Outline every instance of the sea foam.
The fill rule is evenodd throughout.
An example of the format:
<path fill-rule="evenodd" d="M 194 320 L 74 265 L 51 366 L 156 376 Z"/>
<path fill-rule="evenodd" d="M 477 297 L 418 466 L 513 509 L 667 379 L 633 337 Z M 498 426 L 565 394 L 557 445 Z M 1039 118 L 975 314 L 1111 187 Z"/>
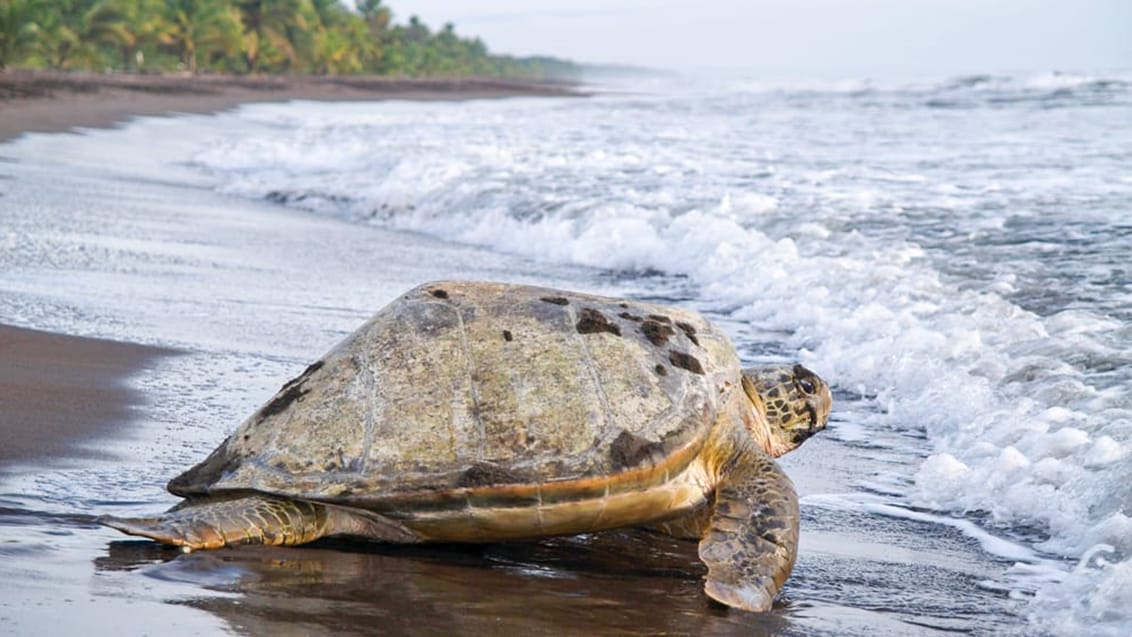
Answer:
<path fill-rule="evenodd" d="M 1056 634 L 1071 634 L 1087 624 L 1099 634 L 1115 634 L 1132 621 L 1129 510 L 1132 470 L 1124 460 L 1132 443 L 1129 307 L 1125 205 L 1132 197 L 1125 164 L 1132 141 L 1132 110 L 1120 81 L 984 79 L 889 90 L 873 87 L 802 91 L 729 88 L 658 95 L 450 104 L 300 104 L 246 107 L 238 115 L 250 126 L 239 135 L 214 140 L 193 162 L 219 176 L 224 191 L 523 255 L 632 273 L 662 272 L 683 277 L 692 303 L 737 329 L 736 341 L 745 359 L 796 357 L 832 380 L 852 421 L 843 425 L 846 438 L 866 436 L 882 445 L 910 445 L 915 462 L 890 468 L 908 492 L 871 507 L 887 515 L 921 506 L 980 539 L 987 551 L 1018 562 L 1007 585 L 1032 598 L 1032 625 Z M 1059 92 L 1057 110 L 1032 105 L 1052 88 L 1089 93 L 1080 109 Z M 1066 178 L 1065 168 L 1091 152 L 1099 159 L 1080 180 Z M 972 114 L 936 108 L 959 95 Z"/>

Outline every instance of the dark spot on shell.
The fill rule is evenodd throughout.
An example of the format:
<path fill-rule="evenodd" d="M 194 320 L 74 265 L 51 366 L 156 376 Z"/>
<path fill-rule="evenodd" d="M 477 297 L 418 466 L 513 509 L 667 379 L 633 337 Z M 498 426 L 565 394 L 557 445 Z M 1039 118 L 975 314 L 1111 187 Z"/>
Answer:
<path fill-rule="evenodd" d="M 670 337 L 676 333 L 670 326 L 651 319 L 642 323 L 641 331 L 652 344 L 659 347 L 665 345 Z"/>
<path fill-rule="evenodd" d="M 435 289 L 430 291 L 431 295 L 437 298 L 441 299 L 445 299 L 450 298 L 448 294 L 445 290 L 441 289 Z"/>
<path fill-rule="evenodd" d="M 677 322 L 676 326 L 685 333 L 689 340 L 694 344 L 698 346 L 700 345 L 696 335 L 697 332 L 695 327 L 685 322 Z"/>
<path fill-rule="evenodd" d="M 670 318 L 664 315 L 650 314 L 648 318 L 655 321 L 663 323 L 670 323 L 672 322 Z"/>
<path fill-rule="evenodd" d="M 667 376 L 667 369 L 661 364 L 657 364 L 654 369 L 657 374 L 661 376 Z"/>
<path fill-rule="evenodd" d="M 513 337 L 512 333 L 508 330 L 503 330 L 502 334 L 505 341 L 509 342 L 513 341 Z"/>
<path fill-rule="evenodd" d="M 512 484 L 526 482 L 525 477 L 511 470 L 490 463 L 482 462 L 472 465 L 459 476 L 456 483 L 456 487 L 479 487 L 503 484 Z"/>
<path fill-rule="evenodd" d="M 626 469 L 636 467 L 646 463 L 655 464 L 657 460 L 664 458 L 663 445 L 623 430 L 610 446 L 610 455 L 615 469 Z"/>
<path fill-rule="evenodd" d="M 261 409 L 259 420 L 261 421 L 267 417 L 277 414 L 285 410 L 293 403 L 302 399 L 311 390 L 302 388 L 303 383 L 315 372 L 324 366 L 324 361 L 320 360 L 312 364 L 299 376 L 284 384 L 281 389 L 271 401 Z"/>
<path fill-rule="evenodd" d="M 289 381 L 282 386 L 281 391 L 287 390 L 302 383 L 312 374 L 322 368 L 326 363 L 322 360 L 318 360 L 310 365 L 297 377 Z"/>
<path fill-rule="evenodd" d="M 397 308 L 390 328 L 398 333 L 415 334 L 427 339 L 438 336 L 458 327 L 462 321 L 467 322 L 474 321 L 474 308 L 463 307 L 456 311 L 451 302 L 437 303 L 427 302 L 411 303 Z"/>
<path fill-rule="evenodd" d="M 564 297 L 558 296 L 551 297 L 549 296 L 547 297 L 541 297 L 541 300 L 545 302 L 557 305 L 564 306 L 569 304 L 569 300 Z"/>
<path fill-rule="evenodd" d="M 260 420 L 279 413 L 287 409 L 293 403 L 302 399 L 311 390 L 302 388 L 297 385 L 286 388 L 275 396 L 272 401 L 262 408 L 260 415 Z"/>
<path fill-rule="evenodd" d="M 585 308 L 581 310 L 576 326 L 577 331 L 582 334 L 586 334 L 602 332 L 608 332 L 617 336 L 621 336 L 621 331 L 619 326 L 609 321 L 607 317 L 597 310 L 590 308 Z"/>
<path fill-rule="evenodd" d="M 675 366 L 686 370 L 693 373 L 703 375 L 705 372 L 699 360 L 693 356 L 684 352 L 672 351 L 669 358 L 670 362 Z"/>
<path fill-rule="evenodd" d="M 248 441 L 250 439 L 250 435 L 249 434 L 245 434 L 241 437 L 244 441 Z"/>
<path fill-rule="evenodd" d="M 618 316 L 624 319 L 636 322 L 640 322 L 643 320 L 641 316 L 634 315 L 628 312 L 621 312 Z"/>
<path fill-rule="evenodd" d="M 205 493 L 209 486 L 219 481 L 223 476 L 237 468 L 241 463 L 241 458 L 228 450 L 228 446 L 232 439 L 228 438 L 203 461 L 168 482 L 167 489 L 175 495 L 183 497 Z"/>

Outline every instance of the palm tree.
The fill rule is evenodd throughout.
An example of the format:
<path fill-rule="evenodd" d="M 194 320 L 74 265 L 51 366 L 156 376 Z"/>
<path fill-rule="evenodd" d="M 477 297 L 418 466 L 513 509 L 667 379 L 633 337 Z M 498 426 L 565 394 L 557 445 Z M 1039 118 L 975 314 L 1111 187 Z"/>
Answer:
<path fill-rule="evenodd" d="M 34 38 L 33 47 L 37 49 L 39 55 L 48 66 L 55 68 L 66 68 L 74 55 L 82 47 L 83 19 L 93 4 L 90 0 L 61 0 L 50 4 L 42 3 L 37 12 L 38 19 L 29 26 Z"/>
<path fill-rule="evenodd" d="M 381 5 L 381 0 L 356 0 L 355 6 L 365 22 L 370 31 L 371 36 L 375 39 L 379 39 L 389 28 L 392 22 L 392 13 L 389 8 Z"/>
<path fill-rule="evenodd" d="M 84 43 L 104 46 L 121 48 L 124 66 L 128 68 L 130 62 L 129 57 L 137 46 L 138 37 L 131 27 L 129 12 L 131 8 L 136 7 L 138 3 L 125 2 L 121 0 L 105 0 L 96 4 L 83 16 L 82 37 Z"/>
<path fill-rule="evenodd" d="M 38 28 L 36 21 L 41 4 L 40 0 L 4 0 L 0 5 L 0 69 L 4 69 L 10 62 L 21 58 L 32 48 Z"/>
<path fill-rule="evenodd" d="M 158 36 L 158 41 L 177 50 L 183 68 L 194 74 L 198 69 L 198 59 L 203 52 L 209 58 L 213 53 L 232 54 L 238 51 L 241 25 L 239 15 L 232 6 L 222 0 L 166 0 L 167 11 Z"/>
<path fill-rule="evenodd" d="M 308 0 L 237 0 L 236 4 L 242 14 L 244 34 L 244 53 L 248 71 L 255 72 L 266 66 L 278 70 L 294 69 L 300 66 L 304 54 L 312 49 L 314 44 L 310 29 L 318 18 Z"/>
<path fill-rule="evenodd" d="M 313 70 L 320 74 L 334 74 L 355 72 L 361 69 L 361 56 L 352 36 L 359 27 L 364 31 L 364 24 L 359 17 L 353 15 L 337 0 L 309 0 L 314 12 L 317 17 L 313 50 Z"/>
<path fill-rule="evenodd" d="M 393 26 L 391 10 L 380 0 L 354 0 L 357 12 L 346 9 L 341 0 L 0 0 L 0 69 L 15 63 L 33 67 L 77 68 L 130 67 L 153 48 L 176 55 L 179 67 L 190 72 L 209 69 L 281 72 L 350 73 L 362 71 L 406 75 L 487 73 L 498 74 L 569 70 L 569 63 L 492 56 L 480 40 L 460 38 L 450 23 L 434 33 L 415 15 L 405 25 Z M 168 55 L 159 55 L 155 65 L 168 69 L 172 61 Z"/>
<path fill-rule="evenodd" d="M 26 16 L 21 32 L 29 42 L 26 47 L 33 61 L 39 61 L 53 68 L 98 68 L 111 59 L 110 49 L 118 47 L 127 68 L 147 27 L 139 28 L 136 16 L 143 14 L 153 16 L 154 0 L 7 0 L 11 7 L 34 5 L 30 21 Z"/>
<path fill-rule="evenodd" d="M 373 72 L 381 69 L 384 61 L 387 36 L 392 19 L 392 13 L 389 8 L 381 5 L 381 0 L 356 0 L 355 6 L 364 21 L 368 34 L 368 38 L 356 38 L 357 44 L 362 45 L 361 57 L 364 67 Z"/>
<path fill-rule="evenodd" d="M 418 16 L 412 14 L 406 32 L 406 37 L 411 41 L 424 43 L 430 36 L 430 31 L 427 25 L 422 22 Z"/>
<path fill-rule="evenodd" d="M 159 28 L 161 4 L 159 0 L 103 0 L 93 6 L 84 17 L 83 26 L 83 41 L 115 48 L 120 54 L 123 68 L 128 69 L 135 63 L 137 51 L 144 41 L 154 39 Z"/>

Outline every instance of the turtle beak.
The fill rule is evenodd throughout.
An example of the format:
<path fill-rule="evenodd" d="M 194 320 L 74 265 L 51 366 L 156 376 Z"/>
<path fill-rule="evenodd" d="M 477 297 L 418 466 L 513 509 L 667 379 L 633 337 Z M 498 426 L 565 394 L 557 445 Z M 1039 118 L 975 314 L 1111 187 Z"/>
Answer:
<path fill-rule="evenodd" d="M 809 426 L 807 430 L 799 431 L 795 434 L 795 443 L 799 444 L 813 435 L 825 428 L 832 406 L 832 395 L 828 385 L 812 372 L 799 365 L 795 369 L 795 373 L 800 375 L 804 373 L 815 387 L 810 399 L 806 401 L 805 407 L 809 420 Z"/>
<path fill-rule="evenodd" d="M 794 431 L 793 438 L 793 442 L 796 446 L 801 444 L 822 429 L 823 426 L 819 419 L 818 412 L 814 405 L 807 403 L 805 408 L 809 419 L 809 425 L 806 429 L 798 428 Z"/>
<path fill-rule="evenodd" d="M 832 408 L 832 395 L 827 385 L 823 382 L 813 401 L 807 403 L 807 408 L 811 421 L 808 436 L 815 434 L 825 428 Z"/>

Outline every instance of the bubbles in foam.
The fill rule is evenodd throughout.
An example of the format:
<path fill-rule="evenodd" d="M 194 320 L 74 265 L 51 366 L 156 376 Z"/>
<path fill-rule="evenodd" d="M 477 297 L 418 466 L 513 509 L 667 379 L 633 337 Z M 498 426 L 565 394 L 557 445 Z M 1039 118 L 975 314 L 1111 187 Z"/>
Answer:
<path fill-rule="evenodd" d="M 759 353 L 758 341 L 775 341 L 857 398 L 844 407 L 857 420 L 844 426 L 844 436 L 879 437 L 885 432 L 921 432 L 914 465 L 891 467 L 915 485 L 900 504 L 977 517 L 988 529 L 1008 537 L 1044 536 L 1032 548 L 1053 558 L 1083 559 L 1096 544 L 1114 547 L 1104 564 L 1014 572 L 1033 579 L 1035 622 L 1056 632 L 1079 621 L 1112 625 L 1131 620 L 1116 582 L 1127 583 L 1129 470 L 1122 461 L 1132 438 L 1130 331 L 1132 292 L 1128 289 L 1126 203 L 1132 196 L 1126 168 L 1132 141 L 1132 111 L 1123 79 L 977 77 L 929 85 L 718 89 L 686 94 L 464 104 L 299 105 L 244 108 L 241 116 L 268 125 L 269 135 L 224 139 L 196 157 L 197 164 L 222 174 L 225 190 L 544 259 L 629 271 L 660 271 L 683 275 L 698 291 L 692 301 L 743 328 L 740 350 Z M 1098 158 L 1088 171 L 1072 174 L 1082 155 Z"/>
<path fill-rule="evenodd" d="M 1127 613 L 1132 604 L 1132 560 L 1114 561 L 1114 547 L 1104 544 L 1098 544 L 1085 551 L 1074 570 L 1054 577 L 1053 585 L 1042 588 L 1035 596 L 1030 619 L 1035 626 L 1047 634 L 1068 636 L 1082 634 L 1082 627 L 1088 627 L 1088 634 L 1104 637 L 1122 637 L 1128 633 Z"/>

